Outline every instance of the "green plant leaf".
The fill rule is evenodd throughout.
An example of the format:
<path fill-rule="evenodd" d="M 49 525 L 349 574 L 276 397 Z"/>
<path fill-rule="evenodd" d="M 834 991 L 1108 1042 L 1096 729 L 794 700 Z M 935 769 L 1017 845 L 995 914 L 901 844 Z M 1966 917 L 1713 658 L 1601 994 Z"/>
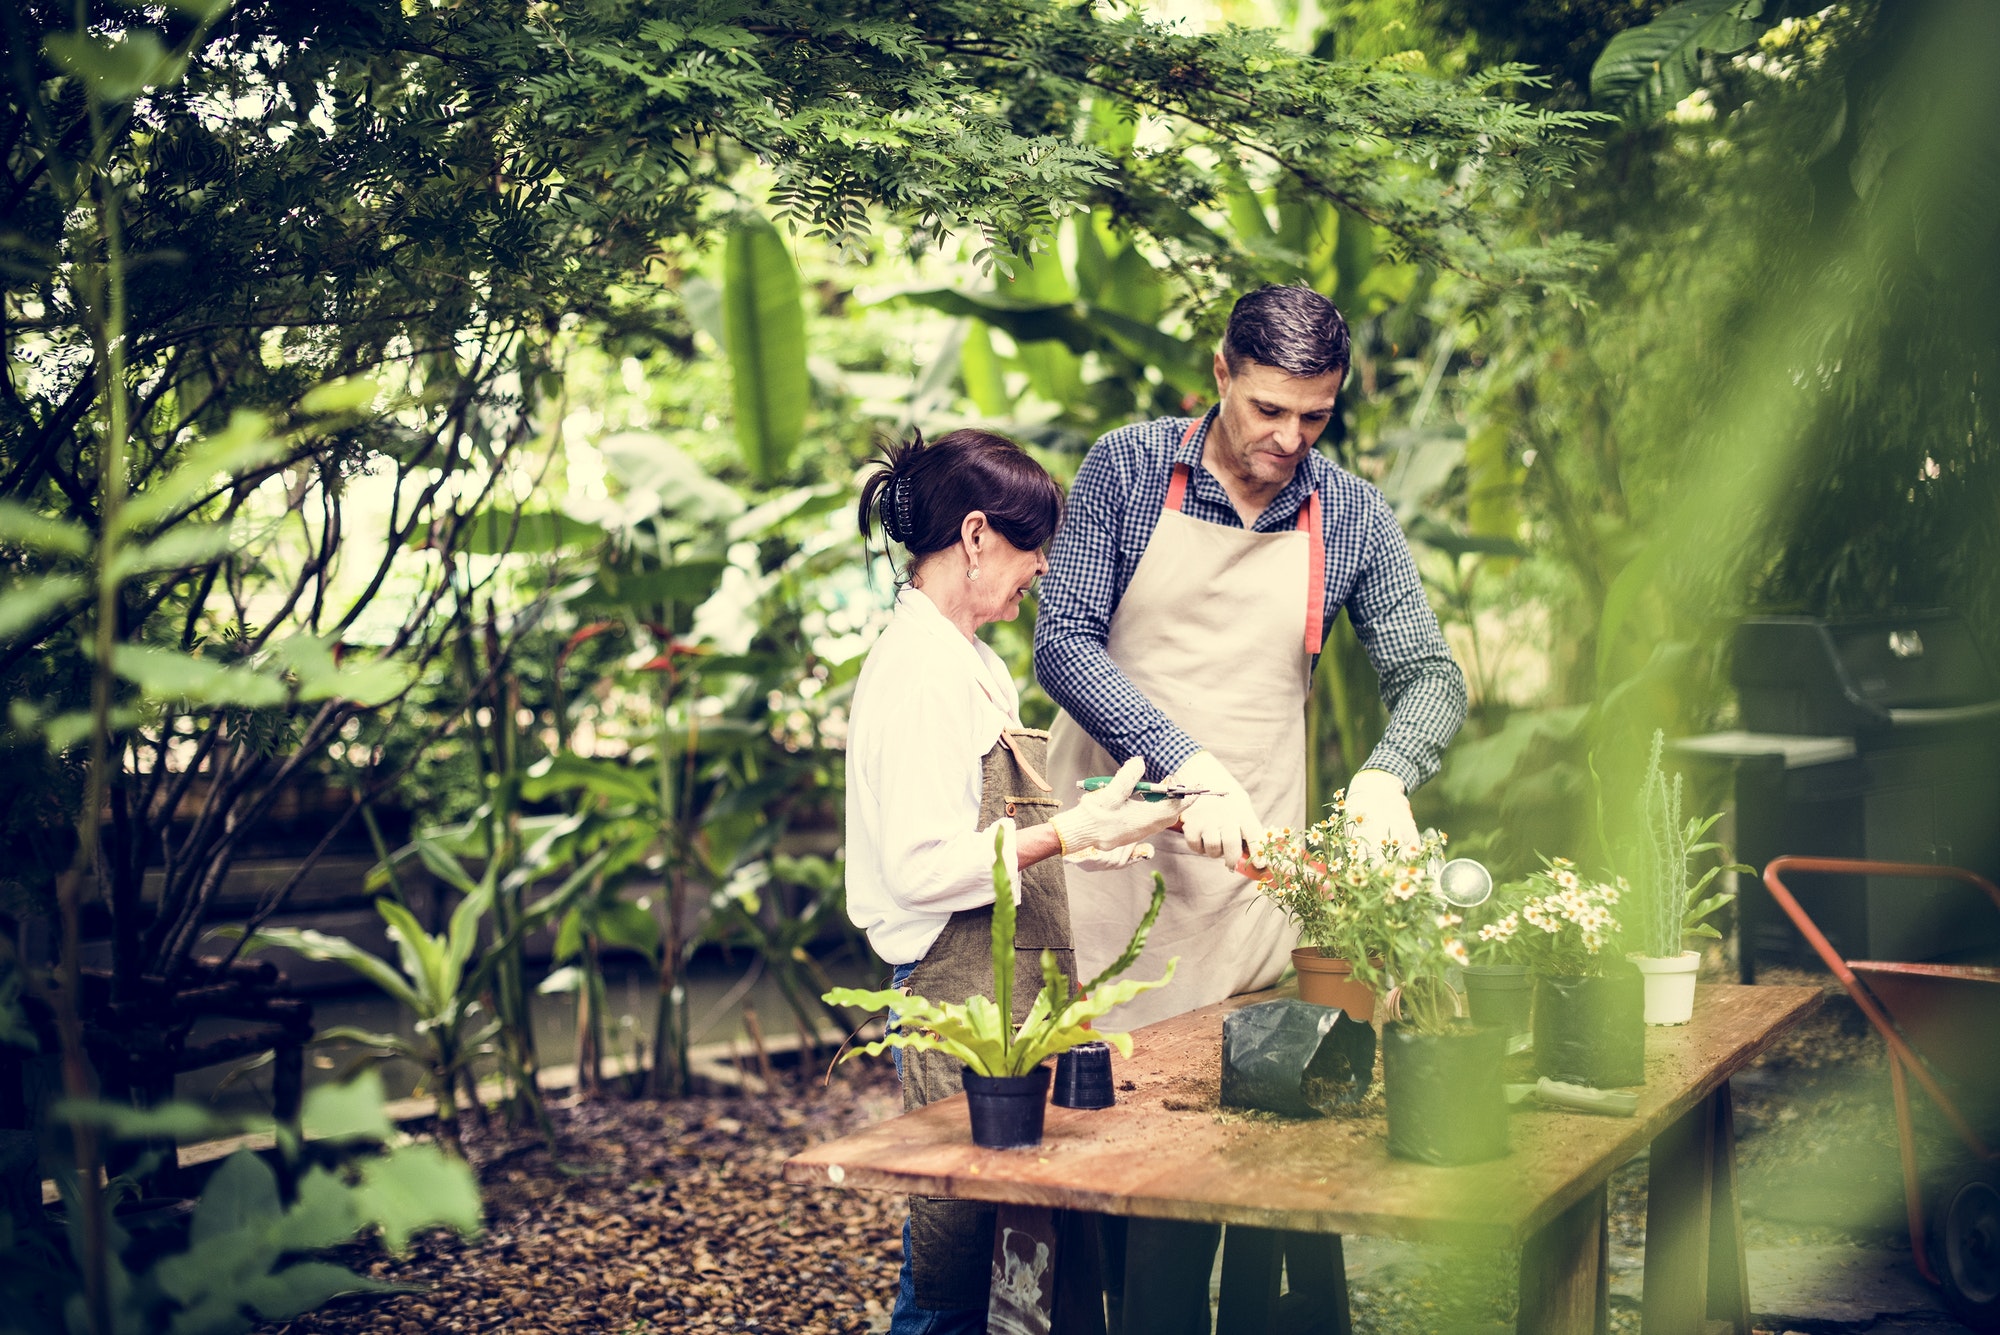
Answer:
<path fill-rule="evenodd" d="M 1098 975 L 1082 987 L 1082 993 L 1092 995 L 1130 968 L 1137 960 L 1162 909 L 1166 895 L 1166 887 L 1163 875 L 1156 871 L 1153 875 L 1153 888 L 1147 909 L 1124 950 Z"/>
<path fill-rule="evenodd" d="M 239 1295 L 242 1303 L 270 1321 L 288 1321 L 314 1310 L 339 1297 L 350 1295 L 421 1291 L 412 1286 L 391 1284 L 357 1274 L 330 1261 L 303 1261 L 265 1275 L 253 1277 L 244 1284 Z"/>
<path fill-rule="evenodd" d="M 120 643 L 114 648 L 113 666 L 119 675 L 137 684 L 148 698 L 166 701 L 183 701 L 197 705 L 269 708 L 284 704 L 288 695 L 285 685 L 274 677 L 247 667 L 224 667 L 193 656 L 163 648 Z"/>
<path fill-rule="evenodd" d="M 23 580 L 0 593 L 0 640 L 11 639 L 34 627 L 56 610 L 87 595 L 91 588 L 84 579 L 75 576 L 57 575 Z"/>
<path fill-rule="evenodd" d="M 999 1018 L 999 1043 L 1001 1060 L 1004 1068 L 1012 1042 L 1011 1029 L 1017 908 L 1012 881 L 1005 860 L 1006 828 L 995 829 L 993 870 L 994 904 L 991 920 L 991 950 L 994 992 L 993 1002 Z M 967 1005 L 969 1015 L 973 1003 L 984 999 L 976 997 Z"/>
<path fill-rule="evenodd" d="M 218 560 L 232 550 L 234 542 L 231 526 L 224 524 L 188 524 L 174 527 L 150 542 L 130 545 L 119 550 L 112 566 L 112 578 L 122 580 L 141 573 L 202 567 Z"/>
<path fill-rule="evenodd" d="M 413 981 L 425 1004 L 417 1015 L 420 1020 L 431 1020 L 441 1016 L 458 996 L 456 971 L 450 968 L 445 941 L 428 934 L 408 908 L 392 899 L 384 897 L 376 901 L 377 911 L 387 925 L 387 934 L 398 950 L 403 972 Z M 468 896 L 459 907 L 475 902 L 476 897 Z"/>
<path fill-rule="evenodd" d="M 115 40 L 84 32 L 53 33 L 44 41 L 44 53 L 57 68 L 82 79 L 99 99 L 112 103 L 128 101 L 145 89 L 178 81 L 185 64 L 170 55 L 158 34 L 147 28 L 135 28 Z"/>
<path fill-rule="evenodd" d="M 542 554 L 598 544 L 607 537 L 602 526 L 554 511 L 535 511 L 496 507 L 480 511 L 469 518 L 460 532 L 459 550 L 475 555 Z"/>
<path fill-rule="evenodd" d="M 752 472 L 762 481 L 770 482 L 783 472 L 801 436 L 811 384 L 806 364 L 805 324 L 798 272 L 790 252 L 772 224 L 759 214 L 744 214 L 730 230 L 724 247 L 722 312 L 734 400 L 737 437 Z"/>
<path fill-rule="evenodd" d="M 478 1232 L 483 1221 L 477 1184 L 468 1164 L 431 1145 L 406 1145 L 361 1165 L 357 1199 L 362 1218 L 380 1227 L 386 1249 L 398 1255 L 406 1253 L 411 1235 L 432 1226 L 448 1226 L 466 1237 Z"/>
<path fill-rule="evenodd" d="M 291 448 L 285 441 L 272 437 L 267 420 L 255 412 L 239 409 L 222 431 L 194 445 L 178 465 L 154 478 L 119 510 L 116 527 L 123 534 L 143 532 L 173 519 L 213 487 L 218 476 L 234 479 L 284 460 Z"/>
<path fill-rule="evenodd" d="M 90 552 L 93 536 L 86 527 L 73 521 L 43 515 L 17 502 L 0 500 L 0 544 L 60 555 L 82 557 Z"/>
<path fill-rule="evenodd" d="M 339 1245 L 351 1238 L 361 1227 L 348 1185 L 324 1166 L 315 1165 L 300 1179 L 295 1202 L 278 1224 L 278 1243 L 283 1251 L 317 1250 Z"/>
<path fill-rule="evenodd" d="M 253 934 L 246 949 L 273 946 L 291 950 L 311 960 L 344 963 L 414 1013 L 423 1014 L 425 1007 L 410 983 L 387 962 L 342 938 L 310 929 L 266 929 Z M 240 927 L 227 925 L 216 930 L 218 934 L 227 936 L 240 934 Z"/>
<path fill-rule="evenodd" d="M 1659 12 L 1649 23 L 1614 34 L 1593 66 L 1590 77 L 1592 101 L 1629 120 L 1655 120 L 1673 108 L 1699 84 L 1703 55 L 1732 55 L 1752 45 L 1766 25 L 1757 21 L 1765 0 L 1684 0 Z"/>
<path fill-rule="evenodd" d="M 366 1068 L 346 1084 L 316 1086 L 306 1093 L 301 1112 L 301 1128 L 306 1138 L 325 1141 L 363 1139 L 382 1143 L 392 1137 L 394 1129 L 384 1110 L 385 1095 L 380 1072 Z"/>
<path fill-rule="evenodd" d="M 348 415 L 362 413 L 372 406 L 380 391 L 379 383 L 363 375 L 323 383 L 307 392 L 299 401 L 299 411 L 311 415 Z"/>

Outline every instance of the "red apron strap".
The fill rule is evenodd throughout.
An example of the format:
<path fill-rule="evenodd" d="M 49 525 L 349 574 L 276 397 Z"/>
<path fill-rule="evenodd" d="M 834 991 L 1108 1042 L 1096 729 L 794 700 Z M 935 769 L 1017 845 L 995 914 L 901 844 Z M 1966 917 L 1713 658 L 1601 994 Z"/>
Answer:
<path fill-rule="evenodd" d="M 1178 512 L 1182 510 L 1186 490 L 1189 483 L 1191 470 L 1185 463 L 1175 463 L 1171 470 L 1169 486 L 1163 509 Z M 1184 449 L 1207 418 L 1205 414 L 1190 422 L 1176 449 Z"/>
<path fill-rule="evenodd" d="M 1319 653 L 1324 641 L 1325 550 L 1320 521 L 1320 499 L 1316 488 L 1300 509 L 1296 523 L 1297 530 L 1306 534 L 1309 540 L 1308 602 L 1305 635 L 1305 651 L 1309 656 Z M 1178 462 L 1173 465 L 1163 510 L 1181 512 L 1192 471 L 1187 464 Z M 1178 446 L 1183 450 L 1206 419 L 1205 415 L 1190 422 Z"/>
<path fill-rule="evenodd" d="M 1307 535 L 1309 556 L 1308 605 L 1306 612 L 1305 651 L 1310 656 L 1320 652 L 1324 639 L 1325 548 L 1320 521 L 1320 497 L 1315 487 L 1299 511 L 1296 528 Z"/>

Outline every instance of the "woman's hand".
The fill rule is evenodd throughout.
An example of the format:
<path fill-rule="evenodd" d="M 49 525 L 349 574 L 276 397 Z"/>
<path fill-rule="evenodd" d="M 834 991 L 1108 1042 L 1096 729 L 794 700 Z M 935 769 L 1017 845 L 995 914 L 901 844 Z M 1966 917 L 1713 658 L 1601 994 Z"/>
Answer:
<path fill-rule="evenodd" d="M 1128 800 L 1144 774 L 1144 760 L 1136 756 L 1125 763 L 1111 781 L 1102 788 L 1086 793 L 1075 808 L 1061 812 L 1049 824 L 1057 832 L 1065 853 L 1075 853 L 1085 849 L 1113 850 L 1140 841 L 1177 823 L 1186 804 L 1182 798 L 1158 801 Z"/>
<path fill-rule="evenodd" d="M 1151 843 L 1142 842 L 1119 846 L 1108 850 L 1088 849 L 1067 855 L 1064 859 L 1066 864 L 1085 871 L 1115 870 L 1153 857 L 1156 851 Z"/>

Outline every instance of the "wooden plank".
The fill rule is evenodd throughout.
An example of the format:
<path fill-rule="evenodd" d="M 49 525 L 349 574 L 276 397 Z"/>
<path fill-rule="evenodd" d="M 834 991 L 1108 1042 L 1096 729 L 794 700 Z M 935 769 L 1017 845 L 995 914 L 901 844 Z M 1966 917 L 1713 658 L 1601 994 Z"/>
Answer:
<path fill-rule="evenodd" d="M 1751 1313 L 1734 1140 L 1733 1103 L 1726 1085 L 1710 1099 L 1716 1128 L 1713 1140 L 1712 1190 L 1709 1239 L 1707 1315 L 1712 1326 L 1719 1322 L 1730 1335 L 1752 1335 Z"/>
<path fill-rule="evenodd" d="M 1604 1335 L 1608 1328 L 1607 1190 L 1600 1186 L 1540 1228 L 1522 1247 L 1519 1265 L 1519 1304 L 1516 1321 L 1517 1335 Z"/>
<path fill-rule="evenodd" d="M 1700 1335 L 1708 1298 L 1709 1231 L 1713 1184 L 1715 1119 L 1711 1102 L 1705 1100 L 1664 1130 L 1653 1142 L 1649 1162 L 1643 1294 L 1642 1335 Z M 1726 1085 L 1718 1093 L 1726 1096 Z"/>
<path fill-rule="evenodd" d="M 1688 1026 L 1648 1029 L 1646 1083 L 1635 1118 L 1623 1119 L 1547 1110 L 1519 1113 L 1512 1119 L 1513 1154 L 1487 1164 L 1441 1168 L 1389 1159 L 1379 1119 L 1284 1120 L 1219 1110 L 1220 1022 L 1225 1013 L 1274 994 L 1241 997 L 1139 1030 L 1131 1059 L 1117 1062 L 1118 1105 L 1101 1111 L 1049 1108 L 1045 1142 L 1029 1150 L 992 1151 L 972 1146 L 961 1095 L 807 1150 L 786 1164 L 787 1181 L 859 1189 L 937 1194 L 1128 1216 L 1241 1224 L 1299 1232 L 1374 1234 L 1498 1247 L 1516 1246 L 1602 1186 L 1609 1175 L 1820 1003 L 1818 989 L 1706 985 Z"/>

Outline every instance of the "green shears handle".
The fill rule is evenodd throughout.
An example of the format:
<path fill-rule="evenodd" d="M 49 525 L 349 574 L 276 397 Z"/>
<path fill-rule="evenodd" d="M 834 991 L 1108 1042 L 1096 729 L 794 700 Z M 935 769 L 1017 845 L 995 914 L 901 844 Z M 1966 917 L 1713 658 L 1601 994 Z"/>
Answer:
<path fill-rule="evenodd" d="M 1194 796 L 1207 791 L 1178 785 L 1157 784 L 1142 781 L 1136 785 L 1132 795 L 1133 799 L 1155 802 Z M 1112 782 L 1113 776 L 1092 776 L 1079 781 L 1078 787 L 1085 791 L 1097 791 Z"/>

